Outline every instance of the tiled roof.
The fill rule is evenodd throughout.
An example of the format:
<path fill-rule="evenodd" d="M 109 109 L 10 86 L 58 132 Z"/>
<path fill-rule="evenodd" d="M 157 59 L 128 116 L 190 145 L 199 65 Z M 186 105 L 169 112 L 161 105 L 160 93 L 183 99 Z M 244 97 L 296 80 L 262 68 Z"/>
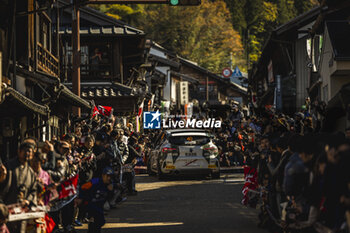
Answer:
<path fill-rule="evenodd" d="M 122 26 L 123 27 L 110 26 L 107 26 L 103 27 L 90 27 L 86 28 L 82 27 L 80 29 L 80 35 L 142 35 L 145 34 L 141 31 L 134 29 L 130 27 Z M 71 27 L 62 27 L 59 32 L 60 34 L 69 35 L 73 32 L 72 31 Z"/>
<path fill-rule="evenodd" d="M 87 98 L 106 97 L 113 97 L 129 95 L 134 95 L 132 94 L 127 94 L 123 92 L 122 92 L 116 88 L 110 87 L 87 87 L 81 89 L 81 95 L 83 98 Z"/>
<path fill-rule="evenodd" d="M 35 102 L 22 94 L 16 90 L 10 87 L 6 87 L 4 90 L 5 96 L 5 101 L 7 100 L 12 101 L 17 104 L 24 107 L 26 109 L 42 115 L 48 115 L 48 114 L 50 111 L 48 107 L 49 106 L 42 105 Z"/>
<path fill-rule="evenodd" d="M 80 97 L 75 94 L 68 88 L 65 85 L 61 84 L 60 85 L 61 89 L 62 87 L 62 94 L 63 98 L 69 101 L 72 105 L 88 109 L 90 109 L 94 106 L 93 105 L 91 102 L 91 101 L 84 100 L 85 97 L 83 96 Z"/>
<path fill-rule="evenodd" d="M 105 82 L 106 83 L 101 83 L 95 82 L 97 83 L 81 83 L 81 97 L 84 98 L 90 99 L 95 98 L 118 97 L 123 96 L 133 96 L 133 89 L 127 86 L 120 84 L 111 83 Z M 66 84 L 68 88 L 72 88 L 72 84 Z"/>

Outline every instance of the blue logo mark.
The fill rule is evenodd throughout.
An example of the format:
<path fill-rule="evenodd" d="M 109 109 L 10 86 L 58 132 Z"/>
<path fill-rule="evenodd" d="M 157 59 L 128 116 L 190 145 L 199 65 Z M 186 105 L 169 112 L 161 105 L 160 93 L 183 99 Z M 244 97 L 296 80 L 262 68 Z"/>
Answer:
<path fill-rule="evenodd" d="M 161 125 L 161 115 L 158 110 L 157 112 L 144 112 L 143 121 L 144 130 L 145 129 L 160 129 Z"/>

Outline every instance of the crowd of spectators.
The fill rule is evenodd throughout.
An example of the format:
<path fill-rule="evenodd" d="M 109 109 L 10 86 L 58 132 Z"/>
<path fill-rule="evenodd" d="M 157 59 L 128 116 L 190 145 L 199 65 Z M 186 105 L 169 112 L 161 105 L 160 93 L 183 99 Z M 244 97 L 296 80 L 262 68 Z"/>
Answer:
<path fill-rule="evenodd" d="M 244 196 L 242 203 L 251 207 L 260 209 L 259 220 L 259 226 L 267 229 L 271 232 L 349 232 L 350 216 L 350 127 L 341 132 L 326 133 L 321 130 L 319 123 L 315 122 L 307 108 L 304 107 L 292 117 L 270 111 L 266 111 L 259 116 L 247 117 L 235 110 L 217 135 L 217 143 L 221 151 L 221 165 L 243 165 L 245 174 L 245 184 L 242 192 Z"/>
<path fill-rule="evenodd" d="M 144 161 L 144 150 L 147 138 L 135 132 L 131 123 L 125 126 L 117 123 L 115 116 L 107 117 L 98 115 L 91 119 L 81 119 L 75 122 L 72 132 L 57 138 L 53 137 L 51 141 L 39 142 L 34 138 L 30 137 L 23 140 L 18 149 L 18 153 L 8 161 L 2 161 L 0 168 L 0 215 L 1 232 L 38 232 L 39 227 L 42 232 L 74 232 L 74 226 L 80 226 L 84 222 L 89 223 L 89 232 L 98 233 L 104 224 L 104 214 L 120 202 L 125 201 L 128 195 L 136 195 L 135 182 L 135 165 Z M 38 205 L 47 206 L 48 213 L 44 220 L 17 221 L 5 223 L 9 213 L 9 206 L 13 204 L 19 205 L 23 209 L 28 209 Z M 63 194 L 61 188 L 63 182 L 72 181 L 74 177 L 78 179 L 75 195 Z"/>
<path fill-rule="evenodd" d="M 84 222 L 89 223 L 89 232 L 99 233 L 105 222 L 104 214 L 121 202 L 125 201 L 128 195 L 136 195 L 135 182 L 135 165 L 147 165 L 148 156 L 155 143 L 160 131 L 150 131 L 141 135 L 135 132 L 131 124 L 125 125 L 118 123 L 114 116 L 108 117 L 98 115 L 91 119 L 80 119 L 75 122 L 71 132 L 49 141 L 39 142 L 34 138 L 28 137 L 20 144 L 17 155 L 0 165 L 0 202 L 0 232 L 35 232 L 41 226 L 43 232 L 74 232 L 74 225 L 80 225 Z M 322 133 L 319 124 L 306 106 L 293 116 L 267 111 L 257 116 L 247 116 L 241 113 L 238 107 L 234 107 L 226 120 L 222 120 L 222 127 L 215 130 L 215 143 L 218 147 L 221 166 L 244 166 L 246 183 L 243 192 L 245 196 L 242 203 L 255 208 L 260 207 L 260 226 L 274 232 L 312 232 L 322 229 L 331 232 L 344 232 L 350 221 L 350 175 L 348 171 L 350 163 L 350 127 L 344 133 Z M 30 208 L 37 205 L 49 206 L 45 219 L 5 223 L 10 211 L 6 207 L 14 203 L 24 208 Z M 78 189 L 75 195 L 62 196 L 59 190 L 62 184 L 73 177 L 78 177 Z M 54 199 L 55 193 L 59 192 L 59 198 Z"/>

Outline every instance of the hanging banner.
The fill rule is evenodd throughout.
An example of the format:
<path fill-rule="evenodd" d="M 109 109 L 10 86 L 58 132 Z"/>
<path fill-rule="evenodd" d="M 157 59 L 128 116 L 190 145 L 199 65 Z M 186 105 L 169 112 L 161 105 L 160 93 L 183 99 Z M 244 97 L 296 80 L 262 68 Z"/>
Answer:
<path fill-rule="evenodd" d="M 184 108 L 185 112 L 186 119 L 190 119 L 192 117 L 193 113 L 193 103 L 189 102 L 191 103 L 186 104 Z"/>
<path fill-rule="evenodd" d="M 275 80 L 274 81 L 273 70 L 273 64 L 271 59 L 270 61 L 267 68 L 268 72 L 268 81 L 269 83 L 273 83 Z"/>
<path fill-rule="evenodd" d="M 8 220 L 9 222 L 26 220 L 31 219 L 41 218 L 45 217 L 45 214 L 47 210 L 45 206 L 34 206 L 30 208 L 30 209 L 26 207 L 24 208 L 19 204 L 21 203 L 19 203 L 15 204 L 7 205 L 8 211 L 9 209 L 9 218 Z"/>
<path fill-rule="evenodd" d="M 151 111 L 152 100 L 149 100 L 148 102 L 147 111 Z"/>
<path fill-rule="evenodd" d="M 136 121 L 135 119 L 136 123 L 136 129 L 135 129 L 138 134 L 141 130 L 141 128 L 140 121 L 141 117 L 137 116 L 136 117 Z"/>

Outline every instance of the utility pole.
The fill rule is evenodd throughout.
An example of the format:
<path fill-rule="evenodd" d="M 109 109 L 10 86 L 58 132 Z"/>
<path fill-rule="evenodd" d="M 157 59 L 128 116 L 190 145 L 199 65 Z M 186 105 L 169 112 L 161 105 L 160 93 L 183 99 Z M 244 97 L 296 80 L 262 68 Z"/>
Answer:
<path fill-rule="evenodd" d="M 80 51 L 80 17 L 79 4 L 79 0 L 71 0 L 74 4 L 72 15 L 72 39 L 73 61 L 73 68 L 72 87 L 73 93 L 79 96 L 80 98 L 80 58 L 81 60 Z M 73 113 L 78 116 L 82 115 L 81 114 L 81 111 L 79 107 L 74 107 L 73 109 Z"/>
<path fill-rule="evenodd" d="M 209 101 L 209 79 L 207 74 L 206 77 L 206 101 Z"/>
<path fill-rule="evenodd" d="M 247 73 L 249 70 L 249 62 L 250 64 L 249 57 L 249 29 L 247 26 L 246 33 L 246 52 L 247 68 Z"/>

